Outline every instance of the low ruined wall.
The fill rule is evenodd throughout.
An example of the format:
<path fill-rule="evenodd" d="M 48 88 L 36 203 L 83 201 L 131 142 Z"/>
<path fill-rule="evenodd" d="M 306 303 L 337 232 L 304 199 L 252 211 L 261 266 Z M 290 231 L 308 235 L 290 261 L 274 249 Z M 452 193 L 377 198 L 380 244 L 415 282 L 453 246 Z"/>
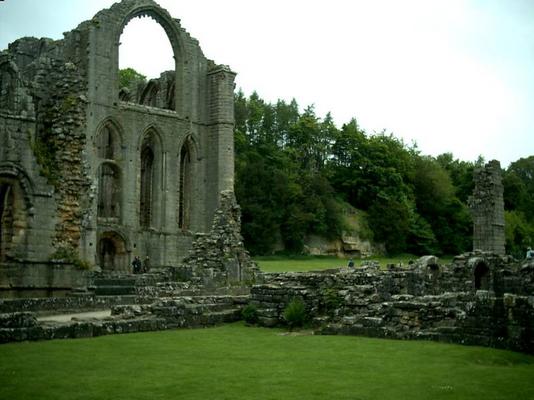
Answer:
<path fill-rule="evenodd" d="M 47 293 L 53 294 L 57 295 L 57 290 L 68 290 L 78 287 L 86 287 L 89 282 L 89 272 L 76 268 L 73 264 L 55 262 L 43 263 L 27 263 L 6 263 L 0 264 L 0 297 L 24 297 L 24 291 L 31 293 L 33 297 L 47 297 Z M 40 296 L 34 294 L 42 291 Z"/>
<path fill-rule="evenodd" d="M 375 268 L 366 268 L 355 270 L 346 269 L 327 273 L 304 273 L 266 274 L 266 284 L 253 286 L 251 293 L 251 302 L 258 310 L 260 325 L 273 326 L 284 324 L 283 311 L 291 299 L 298 297 L 304 301 L 310 320 L 320 333 L 331 334 L 350 334 L 403 339 L 426 339 L 465 344 L 474 344 L 534 353 L 534 297 L 531 284 L 534 274 L 530 267 L 498 264 L 498 258 L 482 257 L 482 261 L 473 256 L 466 256 L 450 266 L 433 266 L 418 264 L 407 270 L 381 271 Z M 487 276 L 486 289 L 477 289 L 472 270 L 475 260 L 491 266 Z"/>

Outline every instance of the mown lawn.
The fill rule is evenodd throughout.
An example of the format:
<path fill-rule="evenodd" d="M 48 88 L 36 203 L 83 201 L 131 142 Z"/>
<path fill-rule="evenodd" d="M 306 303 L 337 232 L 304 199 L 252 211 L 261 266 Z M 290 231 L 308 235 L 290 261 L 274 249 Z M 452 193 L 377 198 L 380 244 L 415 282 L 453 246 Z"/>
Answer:
<path fill-rule="evenodd" d="M 506 351 L 426 342 L 384 340 L 358 337 L 289 335 L 280 330 L 247 327 L 239 323 L 210 329 L 180 330 L 109 336 L 89 339 L 63 340 L 0 345 L 0 399 L 70 399 L 353 399 L 478 399 L 501 399 L 534 399 L 534 357 Z"/>
<path fill-rule="evenodd" d="M 349 258 L 341 258 L 325 256 L 259 256 L 254 258 L 263 272 L 300 272 L 316 270 L 321 270 L 335 268 L 346 267 L 348 263 Z M 410 260 L 418 260 L 418 256 L 405 254 L 393 257 L 379 257 L 371 258 L 368 260 L 378 261 L 383 269 L 389 264 L 397 264 L 401 263 L 407 267 Z M 442 264 L 451 263 L 452 257 L 444 257 L 439 259 Z M 356 268 L 360 267 L 366 260 L 354 259 Z"/>

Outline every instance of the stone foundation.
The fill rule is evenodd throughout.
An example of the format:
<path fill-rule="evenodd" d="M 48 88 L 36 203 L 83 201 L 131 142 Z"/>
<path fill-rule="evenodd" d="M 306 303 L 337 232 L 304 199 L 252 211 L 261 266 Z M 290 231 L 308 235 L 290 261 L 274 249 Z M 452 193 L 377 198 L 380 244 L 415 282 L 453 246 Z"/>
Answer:
<path fill-rule="evenodd" d="M 485 253 L 472 253 L 457 258 L 450 266 L 440 266 L 435 258 L 424 258 L 407 270 L 393 268 L 389 271 L 381 271 L 372 266 L 354 270 L 345 269 L 326 273 L 305 273 L 267 274 L 265 284 L 254 286 L 251 292 L 251 303 L 258 308 L 260 324 L 264 326 L 284 325 L 283 311 L 292 298 L 299 297 L 304 301 L 311 322 L 319 334 L 351 334 L 402 339 L 426 339 L 465 344 L 473 344 L 510 349 L 534 354 L 534 264 L 523 265 L 507 263 L 505 258 Z M 485 276 L 479 276 L 481 270 L 485 271 Z"/>

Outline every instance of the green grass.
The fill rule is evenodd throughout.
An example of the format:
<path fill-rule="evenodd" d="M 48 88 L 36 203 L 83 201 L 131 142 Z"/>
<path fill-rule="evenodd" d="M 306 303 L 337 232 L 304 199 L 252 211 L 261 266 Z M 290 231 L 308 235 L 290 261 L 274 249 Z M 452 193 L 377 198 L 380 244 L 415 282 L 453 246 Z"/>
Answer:
<path fill-rule="evenodd" d="M 258 264 L 261 270 L 265 272 L 299 272 L 346 267 L 348 263 L 349 258 L 341 258 L 326 256 L 258 256 L 253 258 Z M 401 263 L 407 267 L 409 260 L 418 260 L 418 256 L 405 254 L 393 257 L 377 257 L 369 258 L 368 260 L 378 261 L 383 269 L 388 264 L 397 264 Z M 441 263 L 450 263 L 453 257 L 444 257 L 439 259 Z M 364 260 L 354 259 L 356 268 L 360 267 Z"/>
<path fill-rule="evenodd" d="M 239 323 L 215 328 L 168 331 L 110 336 L 88 339 L 64 340 L 0 345 L 0 399 L 55 399 L 152 399 L 408 399 L 412 400 L 423 399 L 501 399 L 534 399 L 534 357 L 506 351 L 428 342 L 400 341 L 338 336 L 303 336 L 283 335 L 281 330 L 246 327 Z"/>

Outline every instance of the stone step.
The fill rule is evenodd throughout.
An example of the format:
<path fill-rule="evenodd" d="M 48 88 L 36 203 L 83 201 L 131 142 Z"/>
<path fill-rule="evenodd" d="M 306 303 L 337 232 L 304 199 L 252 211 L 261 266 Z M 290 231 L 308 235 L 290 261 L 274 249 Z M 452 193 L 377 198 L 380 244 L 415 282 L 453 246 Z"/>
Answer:
<path fill-rule="evenodd" d="M 100 296 L 117 296 L 132 295 L 136 294 L 136 290 L 135 286 L 111 285 L 107 285 L 105 286 L 96 286 L 94 291 L 95 295 Z"/>
<path fill-rule="evenodd" d="M 95 287 L 104 286 L 135 286 L 137 279 L 128 277 L 129 278 L 100 278 L 96 279 L 92 282 Z"/>

